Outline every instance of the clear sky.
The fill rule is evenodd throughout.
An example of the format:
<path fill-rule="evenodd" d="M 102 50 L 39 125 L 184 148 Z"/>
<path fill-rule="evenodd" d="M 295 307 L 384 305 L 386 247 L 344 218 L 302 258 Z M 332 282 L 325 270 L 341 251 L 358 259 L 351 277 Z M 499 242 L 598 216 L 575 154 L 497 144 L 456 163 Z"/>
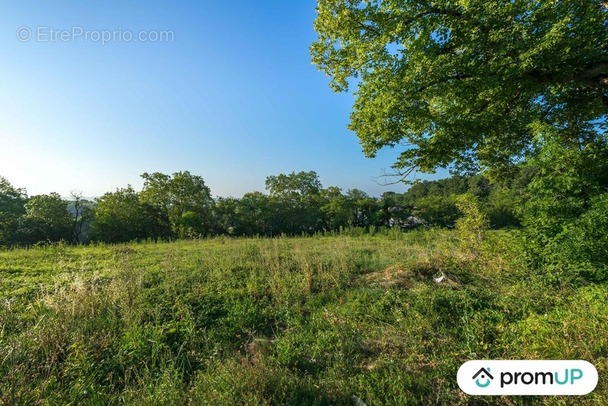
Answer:
<path fill-rule="evenodd" d="M 315 0 L 151 1 L 21 1 L 4 6 L 0 18 L 0 174 L 17 187 L 26 187 L 29 195 L 56 192 L 67 197 L 71 190 L 81 190 L 85 196 L 96 196 L 131 183 L 139 191 L 143 172 L 173 173 L 184 169 L 203 177 L 214 195 L 240 197 L 246 192 L 263 189 L 266 176 L 305 170 L 316 170 L 324 186 L 361 189 L 374 196 L 388 190 L 405 191 L 405 185 L 380 186 L 375 178 L 390 168 L 399 151 L 388 149 L 372 160 L 364 157 L 356 135 L 346 129 L 353 100 L 352 95 L 333 93 L 328 86 L 329 80 L 310 63 L 309 46 L 316 37 L 312 24 L 315 17 Z"/>

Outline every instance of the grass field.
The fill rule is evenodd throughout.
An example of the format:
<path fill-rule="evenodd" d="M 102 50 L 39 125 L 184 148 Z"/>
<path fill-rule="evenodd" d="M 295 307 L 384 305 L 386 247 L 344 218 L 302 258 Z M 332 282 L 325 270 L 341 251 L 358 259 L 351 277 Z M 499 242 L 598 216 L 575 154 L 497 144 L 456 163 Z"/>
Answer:
<path fill-rule="evenodd" d="M 230 239 L 77 247 L 60 245 L 0 252 L 0 404 L 131 404 L 136 405 L 353 404 L 353 394 L 368 405 L 601 404 L 608 401 L 608 385 L 603 375 L 608 371 L 608 289 L 603 285 L 576 286 L 526 270 L 516 240 L 506 232 L 490 234 L 481 251 L 474 254 L 460 248 L 454 232 L 427 231 L 378 235 L 261 239 Z M 595 365 L 601 378 L 595 392 L 582 398 L 469 397 L 459 390 L 456 383 L 457 368 L 468 359 L 586 359 Z M 444 274 L 441 284 L 433 279 Z"/>

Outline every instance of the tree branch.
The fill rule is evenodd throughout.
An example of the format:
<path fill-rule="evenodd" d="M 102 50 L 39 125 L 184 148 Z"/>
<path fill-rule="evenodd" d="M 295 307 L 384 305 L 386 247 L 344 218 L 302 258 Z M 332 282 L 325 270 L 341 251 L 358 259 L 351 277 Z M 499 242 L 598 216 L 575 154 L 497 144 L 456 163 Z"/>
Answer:
<path fill-rule="evenodd" d="M 473 76 L 469 74 L 459 73 L 458 73 L 453 76 L 451 76 L 437 80 L 425 85 L 423 85 L 419 87 L 415 90 L 415 93 L 420 93 L 432 87 L 452 81 L 458 80 L 462 80 L 472 78 Z"/>
<path fill-rule="evenodd" d="M 591 78 L 602 75 L 607 75 L 608 73 L 608 61 L 603 61 L 587 69 L 582 73 L 581 77 Z"/>
<path fill-rule="evenodd" d="M 542 83 L 563 83 L 572 81 L 583 82 L 592 87 L 608 87 L 608 61 L 600 61 L 586 68 L 578 73 L 567 75 L 561 75 L 557 72 L 543 72 L 539 70 L 532 70 L 527 72 L 527 76 L 533 78 Z"/>
<path fill-rule="evenodd" d="M 393 173 L 389 173 L 385 170 L 382 170 L 382 175 L 373 178 L 376 183 L 382 186 L 389 186 L 401 183 L 410 184 L 413 182 L 406 179 L 413 173 L 415 173 L 419 170 L 417 166 L 412 166 L 402 170 L 392 169 Z M 383 180 L 382 182 L 378 181 L 382 178 L 384 179 L 391 178 L 396 180 Z"/>

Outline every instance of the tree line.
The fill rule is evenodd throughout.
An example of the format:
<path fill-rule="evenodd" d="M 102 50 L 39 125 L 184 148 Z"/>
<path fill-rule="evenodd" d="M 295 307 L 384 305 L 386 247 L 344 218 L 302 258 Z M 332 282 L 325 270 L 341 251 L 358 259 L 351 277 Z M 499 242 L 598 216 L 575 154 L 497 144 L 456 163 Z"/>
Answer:
<path fill-rule="evenodd" d="M 202 177 L 183 171 L 169 175 L 156 172 L 141 174 L 144 181 L 142 191 L 137 191 L 130 186 L 117 189 L 91 201 L 82 198 L 82 193 L 72 193 L 72 199 L 65 200 L 57 193 L 28 197 L 25 189 L 13 187 L 5 178 L 0 178 L 0 244 L 4 246 L 63 241 L 77 243 L 96 241 L 113 243 L 149 239 L 170 240 L 218 235 L 251 236 L 302 235 L 355 228 L 364 230 L 383 228 L 409 228 L 423 226 L 452 227 L 459 216 L 455 197 L 466 192 L 476 196 L 494 228 L 518 226 L 515 201 L 525 183 L 518 185 L 493 185 L 483 176 L 454 176 L 448 179 L 415 183 L 406 193 L 386 192 L 379 197 L 373 197 L 358 189 L 343 190 L 335 186 L 324 188 L 314 171 L 268 176 L 265 183 L 267 194 L 257 191 L 244 194 L 241 198 L 223 197 L 214 199 L 209 188 Z"/>

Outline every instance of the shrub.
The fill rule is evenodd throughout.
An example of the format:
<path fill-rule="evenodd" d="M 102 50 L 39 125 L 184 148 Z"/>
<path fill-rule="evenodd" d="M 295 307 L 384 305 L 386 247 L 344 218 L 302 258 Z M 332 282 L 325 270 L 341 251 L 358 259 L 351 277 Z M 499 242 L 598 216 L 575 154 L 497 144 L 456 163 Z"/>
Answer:
<path fill-rule="evenodd" d="M 608 143 L 604 140 L 598 140 L 583 147 L 575 148 L 562 145 L 556 142 L 547 143 L 542 152 L 529 163 L 536 167 L 537 175 L 528 188 L 528 199 L 522 211 L 523 222 L 526 227 L 524 234 L 526 242 L 528 260 L 533 268 L 547 271 L 549 277 L 561 281 L 574 278 L 579 282 L 590 281 L 599 281 L 605 279 L 607 261 L 605 249 L 608 238 L 607 200 L 608 180 Z"/>
<path fill-rule="evenodd" d="M 489 221 L 486 215 L 480 209 L 478 200 L 474 195 L 467 193 L 456 197 L 456 205 L 462 216 L 456 220 L 456 228 L 458 232 L 461 247 L 466 253 L 475 257 L 479 254 L 481 243 L 484 238 L 485 232 L 489 227 Z"/>

